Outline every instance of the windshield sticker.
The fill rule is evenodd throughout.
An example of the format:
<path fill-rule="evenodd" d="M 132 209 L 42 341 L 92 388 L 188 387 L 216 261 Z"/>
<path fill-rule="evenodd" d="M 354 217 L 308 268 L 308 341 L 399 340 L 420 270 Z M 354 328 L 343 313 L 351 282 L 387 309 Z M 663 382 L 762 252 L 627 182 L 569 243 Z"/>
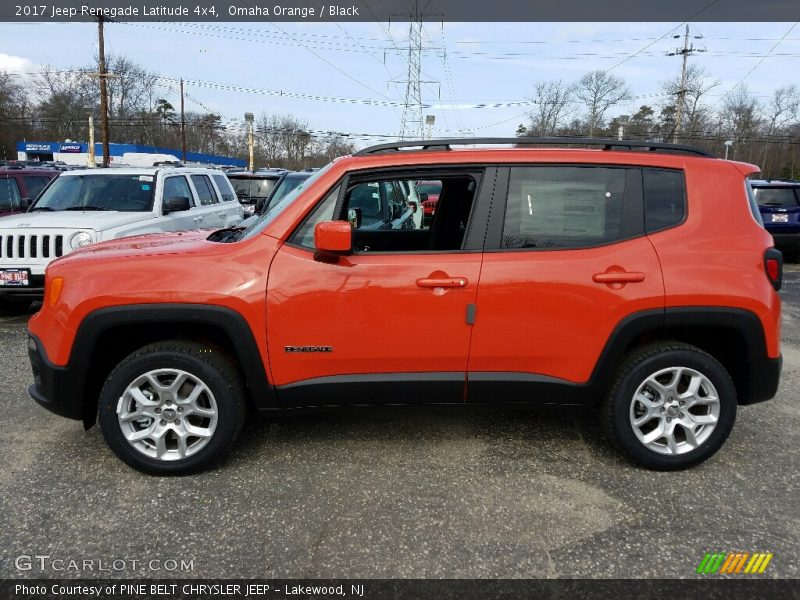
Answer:
<path fill-rule="evenodd" d="M 143 181 L 152 182 L 153 180 L 153 176 L 147 175 L 143 175 L 139 176 L 139 181 Z"/>
<path fill-rule="evenodd" d="M 150 189 L 150 185 L 148 184 L 142 184 L 141 187 L 141 189 L 145 191 L 149 191 Z"/>

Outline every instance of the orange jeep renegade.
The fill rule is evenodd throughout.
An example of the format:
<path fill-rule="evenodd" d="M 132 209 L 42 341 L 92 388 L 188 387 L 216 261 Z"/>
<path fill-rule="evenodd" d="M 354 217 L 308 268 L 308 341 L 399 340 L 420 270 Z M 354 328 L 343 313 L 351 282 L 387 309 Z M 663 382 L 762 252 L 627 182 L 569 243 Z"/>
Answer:
<path fill-rule="evenodd" d="M 91 245 L 55 261 L 47 268 L 43 307 L 30 321 L 28 346 L 34 381 L 29 394 L 49 410 L 91 426 L 98 417 L 105 439 L 120 459 L 139 470 L 161 474 L 197 472 L 226 454 L 241 428 L 249 404 L 262 411 L 285 412 L 307 407 L 417 403 L 549 403 L 598 405 L 607 434 L 621 451 L 640 465 L 664 471 L 692 466 L 714 455 L 732 430 L 738 405 L 768 400 L 776 394 L 781 367 L 780 326 L 782 259 L 762 225 L 747 179 L 758 167 L 714 158 L 698 148 L 645 142 L 588 139 L 516 138 L 405 142 L 371 147 L 327 165 L 248 228 L 147 235 Z M 432 221 L 423 220 L 416 181 L 442 186 Z"/>

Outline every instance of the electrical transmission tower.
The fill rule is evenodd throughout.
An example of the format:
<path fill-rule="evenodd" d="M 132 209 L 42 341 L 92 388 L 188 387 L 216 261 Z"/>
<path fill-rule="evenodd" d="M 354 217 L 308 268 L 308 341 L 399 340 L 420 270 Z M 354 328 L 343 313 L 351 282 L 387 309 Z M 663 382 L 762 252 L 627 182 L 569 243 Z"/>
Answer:
<path fill-rule="evenodd" d="M 669 56 L 682 56 L 682 62 L 681 79 L 678 94 L 676 121 L 672 143 L 677 143 L 682 132 L 682 123 L 683 111 L 687 91 L 686 86 L 686 78 L 688 57 L 696 52 L 705 52 L 706 48 L 695 48 L 693 42 L 690 46 L 689 39 L 689 24 L 687 23 L 685 28 L 684 43 L 683 48 L 678 48 L 673 52 L 668 53 Z M 703 36 L 694 36 L 694 39 L 701 39 Z M 679 34 L 673 38 L 681 38 Z"/>
<path fill-rule="evenodd" d="M 420 139 L 424 137 L 424 127 L 421 88 L 421 69 L 423 45 L 422 38 L 422 16 L 419 11 L 418 0 L 413 0 L 410 17 L 408 40 L 408 53 L 407 60 L 408 64 L 405 99 L 402 117 L 400 138 L 404 139 L 408 137 Z"/>
<path fill-rule="evenodd" d="M 420 7 L 420 0 L 411 0 L 410 10 L 407 16 L 409 20 L 409 25 L 407 59 L 407 75 L 406 80 L 392 82 L 406 85 L 405 100 L 403 110 L 400 134 L 400 139 L 425 139 L 425 121 L 423 113 L 422 84 L 440 84 L 437 80 L 425 81 L 421 79 L 422 71 L 422 57 L 424 52 L 444 49 L 432 47 L 425 48 L 423 41 L 423 21 L 427 18 L 441 16 L 426 12 L 425 9 L 430 4 L 430 0 L 425 0 L 425 8 Z M 439 89 L 439 98 L 441 95 L 441 89 Z"/>

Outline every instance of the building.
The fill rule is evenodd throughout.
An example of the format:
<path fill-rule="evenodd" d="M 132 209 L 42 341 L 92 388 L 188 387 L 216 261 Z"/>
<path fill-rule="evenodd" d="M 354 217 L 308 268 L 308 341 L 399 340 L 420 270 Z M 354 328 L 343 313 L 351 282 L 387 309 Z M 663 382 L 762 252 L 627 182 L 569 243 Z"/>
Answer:
<path fill-rule="evenodd" d="M 18 160 L 33 161 L 60 161 L 69 165 L 88 166 L 88 143 L 68 140 L 64 142 L 17 142 L 17 152 Z M 110 143 L 108 147 L 111 165 L 142 166 L 152 166 L 154 162 L 179 161 L 182 154 L 179 150 L 132 144 Z M 247 165 L 245 160 L 215 155 L 187 152 L 187 163 L 192 164 L 196 163 L 210 165 L 243 167 Z M 103 153 L 102 143 L 95 143 L 95 162 L 101 165 Z"/>

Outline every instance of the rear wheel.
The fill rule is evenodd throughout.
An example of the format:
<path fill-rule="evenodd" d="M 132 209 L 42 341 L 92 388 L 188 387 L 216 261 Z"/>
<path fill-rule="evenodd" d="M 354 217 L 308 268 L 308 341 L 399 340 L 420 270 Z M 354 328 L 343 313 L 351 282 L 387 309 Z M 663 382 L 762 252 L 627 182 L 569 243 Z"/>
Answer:
<path fill-rule="evenodd" d="M 659 343 L 642 348 L 628 355 L 617 373 L 603 404 L 603 420 L 606 433 L 620 450 L 640 465 L 657 470 L 675 470 L 689 467 L 705 461 L 719 449 L 730 434 L 735 420 L 737 405 L 736 390 L 728 372 L 715 358 L 696 347 L 679 343 Z"/>
<path fill-rule="evenodd" d="M 127 357 L 111 372 L 102 389 L 99 401 L 99 421 L 106 441 L 118 457 L 134 468 L 153 474 L 184 474 L 203 470 L 226 454 L 242 427 L 245 411 L 245 396 L 240 376 L 229 358 L 215 349 L 196 343 L 174 341 L 157 343 L 144 347 Z"/>

